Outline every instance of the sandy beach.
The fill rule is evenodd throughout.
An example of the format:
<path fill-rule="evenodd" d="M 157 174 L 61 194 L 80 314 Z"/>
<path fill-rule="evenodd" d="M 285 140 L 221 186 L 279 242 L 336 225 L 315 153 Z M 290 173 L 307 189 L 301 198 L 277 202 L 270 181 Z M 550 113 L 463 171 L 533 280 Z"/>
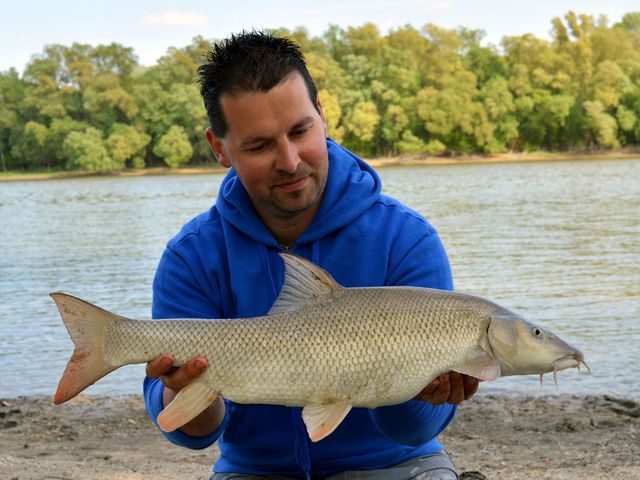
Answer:
<path fill-rule="evenodd" d="M 604 396 L 577 397 L 564 394 L 539 398 L 496 396 L 479 394 L 464 404 L 454 422 L 441 438 L 460 471 L 480 471 L 489 479 L 640 479 L 640 402 Z M 81 396 L 66 404 L 54 407 L 50 398 L 23 397 L 0 400 L 0 478 L 17 480 L 38 479 L 90 479 L 106 480 L 173 479 L 178 478 L 207 479 L 218 452 L 216 445 L 201 451 L 191 451 L 175 446 L 164 440 L 147 418 L 140 396 L 117 398 Z"/>

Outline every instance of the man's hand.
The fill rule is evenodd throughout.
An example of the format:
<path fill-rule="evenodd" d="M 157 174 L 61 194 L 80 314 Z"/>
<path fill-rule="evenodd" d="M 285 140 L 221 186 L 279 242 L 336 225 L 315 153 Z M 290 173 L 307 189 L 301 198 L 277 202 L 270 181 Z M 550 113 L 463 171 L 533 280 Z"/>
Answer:
<path fill-rule="evenodd" d="M 146 374 L 149 378 L 160 378 L 165 387 L 163 394 L 163 402 L 164 408 L 169 404 L 181 389 L 185 387 L 205 371 L 208 367 L 208 362 L 204 356 L 195 357 L 179 367 L 173 367 L 174 359 L 171 354 L 164 354 L 147 363 Z M 185 433 L 194 436 L 205 436 L 216 430 L 224 420 L 225 406 L 223 399 L 219 396 L 213 404 L 192 420 L 179 429 Z"/>
<path fill-rule="evenodd" d="M 151 378 L 160 378 L 165 387 L 173 392 L 173 398 L 179 391 L 190 383 L 208 368 L 208 363 L 205 357 L 201 356 L 193 358 L 186 363 L 177 368 L 173 366 L 174 362 L 174 357 L 170 354 L 163 354 L 148 363 L 146 367 L 146 375 Z"/>
<path fill-rule="evenodd" d="M 444 403 L 457 404 L 472 397 L 477 391 L 479 384 L 479 380 L 473 377 L 455 372 L 450 372 L 440 376 L 434 380 L 418 394 L 415 398 L 421 400 L 426 401 L 434 405 L 439 405 Z"/>

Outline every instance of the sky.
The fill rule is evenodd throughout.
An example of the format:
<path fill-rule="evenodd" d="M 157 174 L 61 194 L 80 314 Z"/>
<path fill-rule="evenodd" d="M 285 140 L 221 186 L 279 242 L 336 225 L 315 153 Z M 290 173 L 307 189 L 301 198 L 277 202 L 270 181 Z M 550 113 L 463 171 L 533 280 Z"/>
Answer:
<path fill-rule="evenodd" d="M 451 29 L 461 26 L 486 31 L 485 43 L 498 45 L 504 36 L 532 33 L 540 38 L 548 39 L 552 18 L 565 15 L 570 10 L 595 16 L 606 15 L 613 24 L 626 13 L 640 10 L 640 2 L 636 0 L 422 0 L 350 0 L 298 1 L 264 0 L 256 1 L 180 0 L 92 0 L 0 0 L 0 72 L 13 67 L 21 73 L 33 54 L 39 54 L 47 44 L 70 45 L 75 42 L 97 45 L 115 42 L 134 49 L 141 65 L 152 65 L 171 47 L 183 47 L 190 44 L 193 37 L 200 35 L 208 39 L 219 39 L 242 30 L 285 27 L 291 29 L 304 25 L 312 36 L 321 35 L 331 23 L 344 28 L 374 22 L 384 35 L 390 30 L 410 24 L 418 29 L 428 23 Z"/>

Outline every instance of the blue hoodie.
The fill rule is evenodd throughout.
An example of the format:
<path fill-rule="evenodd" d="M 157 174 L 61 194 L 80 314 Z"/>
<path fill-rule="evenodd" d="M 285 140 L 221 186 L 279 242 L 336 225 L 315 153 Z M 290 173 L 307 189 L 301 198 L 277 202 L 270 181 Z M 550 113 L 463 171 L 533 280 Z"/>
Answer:
<path fill-rule="evenodd" d="M 283 476 L 298 478 L 324 477 L 347 470 L 380 469 L 439 451 L 443 448 L 435 437 L 446 427 L 455 415 L 456 407 L 448 404 L 436 406 L 414 399 L 403 404 L 372 409 L 354 408 L 333 434 L 314 444 L 308 439 L 299 408 L 269 405 L 242 405 L 225 400 L 227 413 L 219 429 L 206 437 L 192 437 L 178 430 L 163 434 L 173 443 L 194 449 L 205 448 L 218 440 L 221 454 L 214 471 Z M 374 170 L 352 153 L 328 138 L 329 172 L 322 204 L 313 221 L 291 250 L 323 267 L 344 287 L 404 285 L 452 289 L 452 277 L 446 253 L 434 228 L 418 214 L 391 198 L 381 194 L 381 182 Z M 283 283 L 283 263 L 278 254 L 282 249 L 256 213 L 237 175 L 232 169 L 223 181 L 215 205 L 186 224 L 178 235 L 170 240 L 158 266 L 153 286 L 153 318 L 233 318 L 265 315 L 275 300 Z M 155 422 L 162 408 L 162 383 L 157 379 L 145 378 L 144 397 L 150 418 Z"/>

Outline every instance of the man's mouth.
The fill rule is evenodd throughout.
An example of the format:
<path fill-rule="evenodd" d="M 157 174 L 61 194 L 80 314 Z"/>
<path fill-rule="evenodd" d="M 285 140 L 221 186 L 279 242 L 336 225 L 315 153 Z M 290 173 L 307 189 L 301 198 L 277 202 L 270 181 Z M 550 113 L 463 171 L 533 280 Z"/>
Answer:
<path fill-rule="evenodd" d="M 304 187 L 308 181 L 308 177 L 306 176 L 290 181 L 283 182 L 275 185 L 275 188 L 288 192 L 298 190 Z"/>

